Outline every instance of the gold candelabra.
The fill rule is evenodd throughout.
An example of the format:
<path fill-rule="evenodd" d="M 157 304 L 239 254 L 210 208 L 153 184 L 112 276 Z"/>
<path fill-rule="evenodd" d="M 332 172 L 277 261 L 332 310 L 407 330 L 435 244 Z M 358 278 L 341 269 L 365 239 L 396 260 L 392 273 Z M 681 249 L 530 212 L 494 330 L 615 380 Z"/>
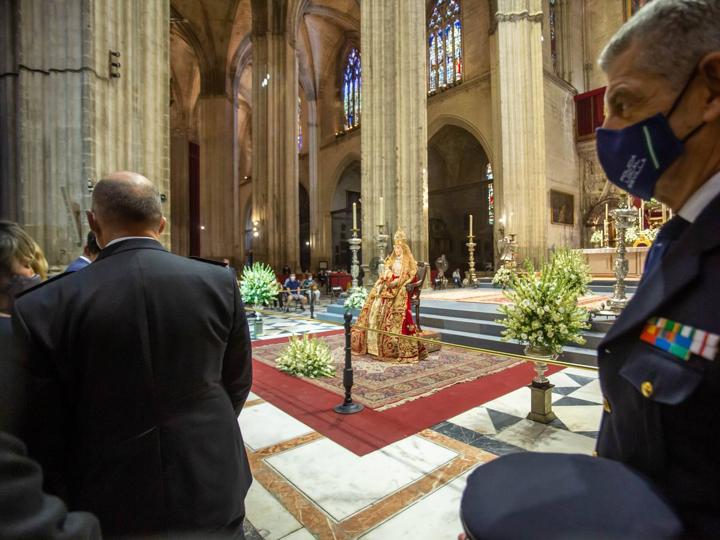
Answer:
<path fill-rule="evenodd" d="M 469 268 L 468 277 L 468 284 L 474 286 L 477 282 L 477 278 L 475 270 L 474 252 L 476 244 L 473 240 L 474 236 L 471 231 L 468 237 L 468 241 L 466 245 L 468 249 L 468 264 Z"/>

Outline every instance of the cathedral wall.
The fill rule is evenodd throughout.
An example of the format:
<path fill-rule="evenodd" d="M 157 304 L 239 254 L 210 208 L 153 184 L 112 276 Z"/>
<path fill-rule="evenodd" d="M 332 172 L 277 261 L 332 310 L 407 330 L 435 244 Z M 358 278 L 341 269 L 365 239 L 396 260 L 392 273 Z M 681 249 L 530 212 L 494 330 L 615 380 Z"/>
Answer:
<path fill-rule="evenodd" d="M 12 167 L 4 166 L 0 180 L 3 195 L 10 194 L 9 203 L 3 203 L 2 215 L 18 219 L 45 249 L 50 264 L 66 264 L 80 253 L 87 227 L 84 212 L 91 205 L 88 184 L 115 170 L 128 169 L 146 174 L 169 198 L 168 53 L 169 6 L 162 2 L 139 3 L 130 1 L 71 0 L 51 3 L 40 0 L 4 2 L 10 24 L 0 25 L 1 40 L 13 52 L 3 54 L 4 74 L 0 97 L 5 112 L 14 111 L 15 129 L 1 133 L 3 151 Z M 120 78 L 110 77 L 109 50 L 120 50 Z M 165 202 L 165 212 L 169 214 L 169 202 Z"/>
<path fill-rule="evenodd" d="M 575 138 L 575 107 L 573 97 L 575 92 L 568 84 L 547 73 L 544 80 L 545 122 L 545 144 L 548 193 L 546 195 L 546 218 L 548 222 L 548 248 L 571 247 L 580 247 L 581 237 L 581 184 Z M 551 190 L 572 195 L 573 199 L 572 218 L 573 225 L 552 223 Z"/>

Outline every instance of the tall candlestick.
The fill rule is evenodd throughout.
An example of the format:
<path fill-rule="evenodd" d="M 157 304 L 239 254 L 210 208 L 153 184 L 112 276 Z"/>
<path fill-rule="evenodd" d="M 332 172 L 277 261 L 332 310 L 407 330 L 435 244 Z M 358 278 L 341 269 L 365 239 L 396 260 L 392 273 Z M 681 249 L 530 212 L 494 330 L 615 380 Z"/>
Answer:
<path fill-rule="evenodd" d="M 469 216 L 469 234 L 472 238 L 473 234 L 473 216 L 471 213 Z"/>
<path fill-rule="evenodd" d="M 353 225 L 353 229 L 357 229 L 357 206 L 355 202 L 353 202 L 352 205 L 352 211 Z"/>
<path fill-rule="evenodd" d="M 606 202 L 605 209 L 605 219 L 608 220 L 609 216 L 609 207 L 607 203 Z"/>
<path fill-rule="evenodd" d="M 380 217 L 380 225 L 384 224 L 384 199 L 381 195 L 379 199 Z"/>

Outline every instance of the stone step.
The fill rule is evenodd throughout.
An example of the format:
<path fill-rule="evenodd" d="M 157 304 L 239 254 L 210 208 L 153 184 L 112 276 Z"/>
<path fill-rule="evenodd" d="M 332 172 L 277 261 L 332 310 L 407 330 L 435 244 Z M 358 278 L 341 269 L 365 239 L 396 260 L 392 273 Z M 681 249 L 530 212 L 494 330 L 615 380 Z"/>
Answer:
<path fill-rule="evenodd" d="M 454 330 L 438 329 L 430 327 L 423 327 L 423 330 L 437 331 L 441 336 L 441 340 L 447 343 L 471 346 L 501 353 L 524 354 L 524 345 L 514 341 L 503 341 L 499 336 L 483 335 Z M 596 351 L 568 345 L 560 356 L 558 360 L 588 366 L 597 367 Z"/>
<path fill-rule="evenodd" d="M 504 330 L 505 326 L 499 322 L 495 321 L 471 319 L 442 315 L 425 315 L 421 313 L 420 324 L 422 328 L 429 327 L 434 329 L 459 331 L 480 336 L 488 336 L 501 337 Z M 586 349 L 595 351 L 605 335 L 605 331 L 594 331 L 592 327 L 591 329 L 582 333 L 586 341 L 585 345 L 577 345 L 577 348 Z"/>

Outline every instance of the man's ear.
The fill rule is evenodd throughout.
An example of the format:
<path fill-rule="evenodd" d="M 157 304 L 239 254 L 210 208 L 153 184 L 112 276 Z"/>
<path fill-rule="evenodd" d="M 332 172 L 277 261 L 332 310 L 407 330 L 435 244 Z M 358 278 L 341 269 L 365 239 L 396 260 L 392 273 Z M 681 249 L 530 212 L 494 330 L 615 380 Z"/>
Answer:
<path fill-rule="evenodd" d="M 715 52 L 709 54 L 704 57 L 700 64 L 700 71 L 703 82 L 709 92 L 708 100 L 704 109 L 703 120 L 707 123 L 711 123 L 720 119 L 720 52 Z"/>
<path fill-rule="evenodd" d="M 167 223 L 167 219 L 163 216 L 161 219 L 158 230 L 158 235 L 162 234 L 165 228 Z"/>

